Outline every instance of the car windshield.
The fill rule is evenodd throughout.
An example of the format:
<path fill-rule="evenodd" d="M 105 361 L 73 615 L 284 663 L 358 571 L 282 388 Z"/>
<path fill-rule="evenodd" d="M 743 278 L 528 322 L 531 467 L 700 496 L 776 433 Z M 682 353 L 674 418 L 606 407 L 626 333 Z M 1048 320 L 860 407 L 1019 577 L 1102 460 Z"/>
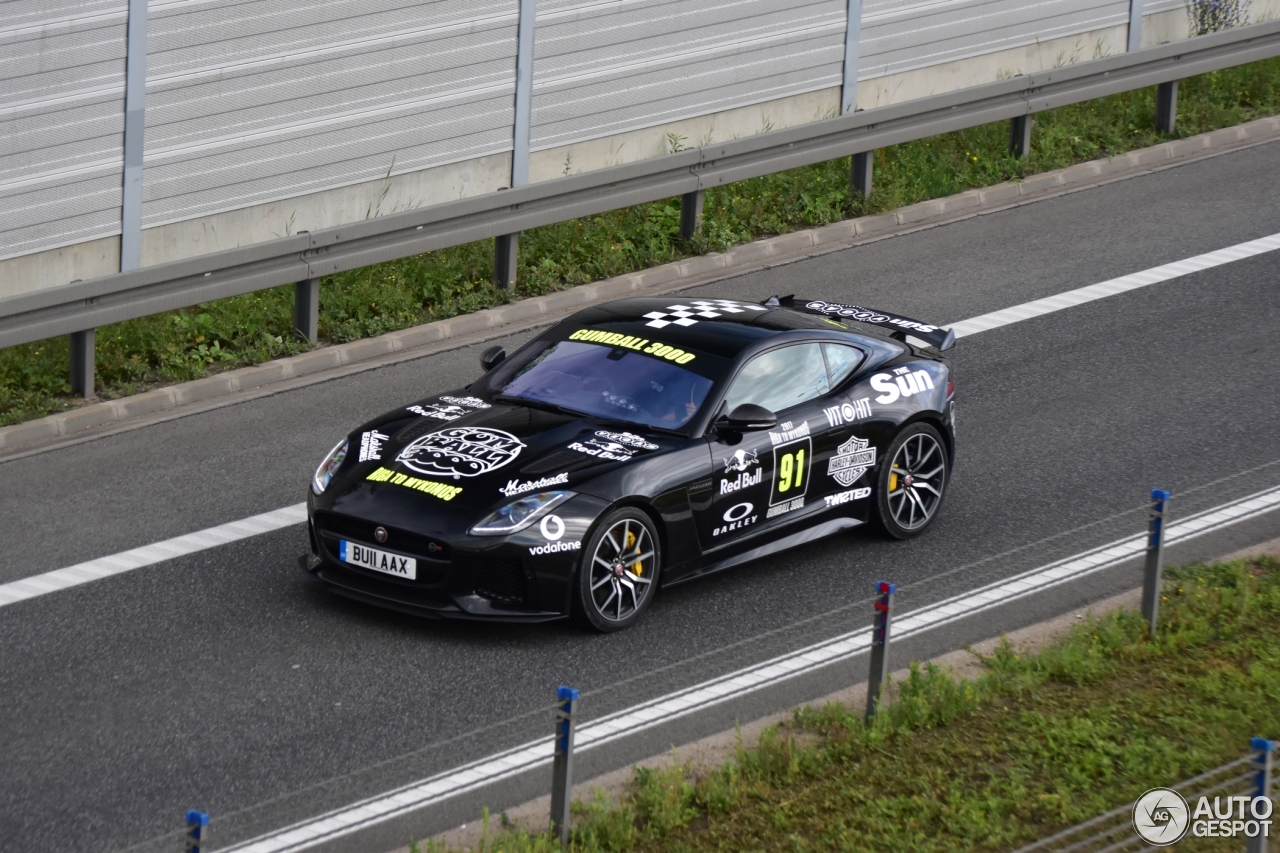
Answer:
<path fill-rule="evenodd" d="M 714 380 L 659 355 L 642 353 L 625 348 L 563 339 L 552 344 L 505 378 L 505 383 L 491 389 L 502 396 L 549 404 L 600 418 L 638 423 L 664 429 L 679 429 L 689 422 L 702 404 L 713 384 Z M 706 356 L 689 356 L 706 362 L 713 359 Z"/>

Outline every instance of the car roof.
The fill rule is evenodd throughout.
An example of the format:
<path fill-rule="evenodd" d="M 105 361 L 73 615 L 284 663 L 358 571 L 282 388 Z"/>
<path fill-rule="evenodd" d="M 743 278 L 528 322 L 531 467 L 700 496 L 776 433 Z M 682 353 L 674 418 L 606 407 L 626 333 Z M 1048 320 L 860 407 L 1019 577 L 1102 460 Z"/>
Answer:
<path fill-rule="evenodd" d="M 558 326 L 553 332 L 572 326 L 602 329 L 655 340 L 731 359 L 760 339 L 784 332 L 810 330 L 833 332 L 845 331 L 846 326 L 832 320 L 784 308 L 771 308 L 747 301 L 673 295 L 664 297 L 638 297 L 602 304 L 577 313 Z"/>

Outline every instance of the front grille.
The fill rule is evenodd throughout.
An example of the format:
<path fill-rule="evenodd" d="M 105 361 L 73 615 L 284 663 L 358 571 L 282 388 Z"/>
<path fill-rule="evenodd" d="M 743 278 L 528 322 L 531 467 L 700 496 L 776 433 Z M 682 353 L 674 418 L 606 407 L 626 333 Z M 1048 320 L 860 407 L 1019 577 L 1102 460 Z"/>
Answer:
<path fill-rule="evenodd" d="M 373 531 L 380 525 L 374 522 L 326 512 L 317 512 L 313 518 L 318 533 L 356 540 L 375 548 L 380 547 L 439 562 L 448 562 L 450 558 L 448 546 L 438 540 L 408 531 L 383 525 L 388 531 L 387 543 L 378 543 Z"/>
<path fill-rule="evenodd" d="M 477 572 L 476 594 L 493 602 L 522 605 L 527 601 L 526 587 L 523 567 L 520 559 L 502 559 L 484 558 Z"/>

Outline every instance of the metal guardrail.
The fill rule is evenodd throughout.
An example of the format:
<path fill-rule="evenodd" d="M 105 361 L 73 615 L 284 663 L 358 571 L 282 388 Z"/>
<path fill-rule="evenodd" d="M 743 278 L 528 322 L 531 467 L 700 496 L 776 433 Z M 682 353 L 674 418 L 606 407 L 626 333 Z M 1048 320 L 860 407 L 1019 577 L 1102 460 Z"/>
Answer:
<path fill-rule="evenodd" d="M 636 162 L 409 211 L 51 288 L 0 300 L 0 347 L 8 347 L 330 274 L 702 190 L 768 174 L 997 121 L 1028 116 L 1044 110 L 1168 82 L 1280 55 L 1280 24 L 1277 20 L 909 101 Z"/>

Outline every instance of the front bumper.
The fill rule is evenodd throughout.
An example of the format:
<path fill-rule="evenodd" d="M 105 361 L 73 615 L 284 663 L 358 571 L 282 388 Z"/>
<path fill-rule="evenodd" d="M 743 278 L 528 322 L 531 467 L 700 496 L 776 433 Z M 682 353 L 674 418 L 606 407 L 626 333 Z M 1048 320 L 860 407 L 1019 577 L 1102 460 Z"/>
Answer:
<path fill-rule="evenodd" d="M 335 510 L 310 493 L 308 499 L 310 554 L 305 561 L 307 570 L 336 593 L 368 603 L 426 617 L 491 621 L 541 622 L 564 617 L 570 612 L 572 586 L 583 544 L 592 524 L 608 505 L 596 498 L 580 494 L 551 512 L 560 522 L 545 526 L 538 524 L 509 536 L 474 537 L 463 531 L 415 530 Z M 411 581 L 341 561 L 338 543 L 343 540 L 417 559 L 417 577 Z M 389 533 L 384 543 L 376 542 L 373 531 L 381 525 Z M 546 533 L 561 534 L 548 542 Z"/>

